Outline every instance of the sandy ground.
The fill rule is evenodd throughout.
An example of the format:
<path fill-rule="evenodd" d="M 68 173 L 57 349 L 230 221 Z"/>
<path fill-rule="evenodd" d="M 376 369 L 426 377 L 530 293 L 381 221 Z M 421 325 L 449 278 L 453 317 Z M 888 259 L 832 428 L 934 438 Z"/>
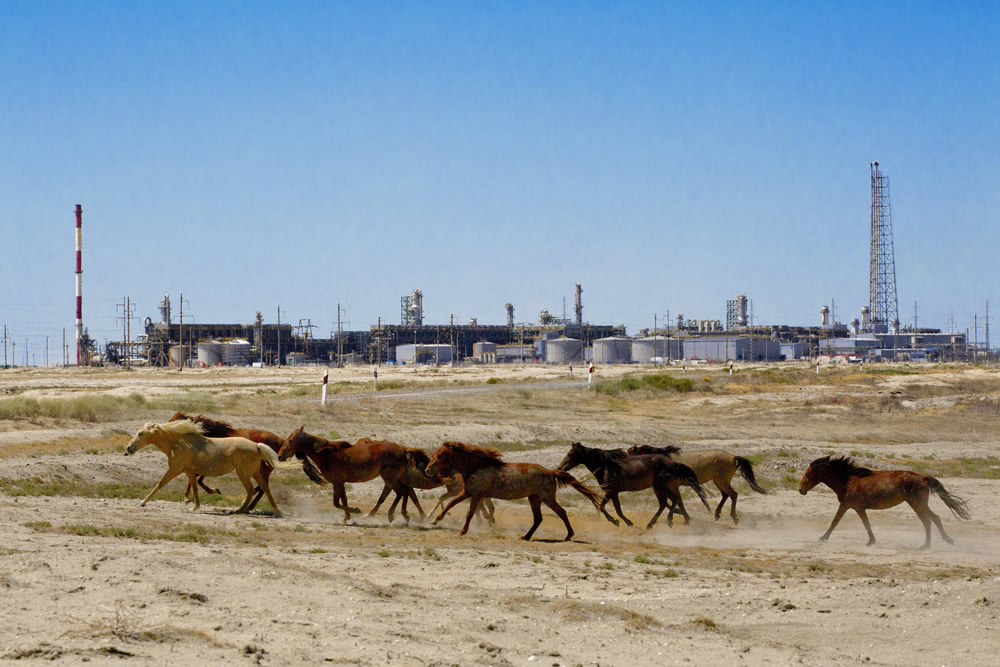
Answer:
<path fill-rule="evenodd" d="M 426 386 L 425 396 L 339 394 L 323 409 L 312 396 L 260 393 L 261 389 L 285 391 L 317 382 L 317 369 L 105 372 L 23 371 L 0 373 L 0 389 L 8 395 L 66 399 L 83 394 L 142 395 L 151 402 L 114 420 L 90 423 L 44 417 L 0 420 L 0 480 L 45 483 L 63 489 L 54 495 L 0 493 L 0 661 L 80 663 L 124 660 L 166 665 L 201 660 L 260 664 L 581 665 L 743 662 L 747 664 L 989 664 L 1000 647 L 996 632 L 1000 605 L 1000 509 L 993 500 L 1000 484 L 992 475 L 937 476 L 950 491 L 966 498 L 975 518 L 958 522 L 936 498 L 931 501 L 957 545 L 946 545 L 935 532 L 931 549 L 922 552 L 923 527 L 906 506 L 870 514 L 878 543 L 868 549 L 861 521 L 849 513 L 827 544 L 816 541 L 835 513 L 836 499 L 825 487 L 802 497 L 784 477 L 798 477 L 810 459 L 827 452 L 853 453 L 868 465 L 889 469 L 893 458 L 988 460 L 997 450 L 994 413 L 967 406 L 995 400 L 993 373 L 978 370 L 886 377 L 872 383 L 850 381 L 629 400 L 597 396 L 568 383 L 568 369 L 502 369 L 380 372 Z M 271 484 L 287 517 L 229 515 L 229 506 L 205 505 L 195 514 L 175 499 L 155 499 L 141 509 L 137 500 L 71 490 L 112 484 L 149 489 L 166 468 L 163 455 L 153 449 L 125 458 L 120 448 L 144 421 L 165 420 L 171 408 L 205 392 L 216 395 L 213 416 L 286 433 L 304 422 L 310 431 L 350 438 L 373 435 L 428 448 L 452 437 L 494 446 L 507 444 L 505 458 L 556 465 L 573 439 L 599 446 L 677 442 L 690 449 L 718 446 L 755 459 L 758 474 L 773 494 L 760 496 L 738 480 L 740 525 L 719 521 L 687 495 L 692 524 L 625 529 L 611 526 L 571 489 L 559 493 L 578 535 L 567 544 L 561 523 L 548 510 L 534 542 L 517 539 L 531 523 L 526 503 L 499 502 L 497 527 L 476 524 L 465 538 L 456 534 L 464 513 L 460 505 L 440 526 L 362 516 L 349 526 L 330 505 L 329 489 L 310 485 L 298 470 L 278 470 Z M 642 526 L 654 510 L 651 493 L 629 495 L 624 510 Z M 370 509 L 382 487 L 380 481 L 350 486 L 350 503 Z M 331 383 L 367 382 L 370 368 L 331 372 Z M 237 484 L 222 480 L 226 496 L 238 502 Z M 425 510 L 433 506 L 438 491 L 420 492 Z M 887 394 L 898 399 L 889 409 L 874 407 Z M 600 369 L 603 378 L 635 369 Z M 504 380 L 482 393 L 488 377 Z"/>

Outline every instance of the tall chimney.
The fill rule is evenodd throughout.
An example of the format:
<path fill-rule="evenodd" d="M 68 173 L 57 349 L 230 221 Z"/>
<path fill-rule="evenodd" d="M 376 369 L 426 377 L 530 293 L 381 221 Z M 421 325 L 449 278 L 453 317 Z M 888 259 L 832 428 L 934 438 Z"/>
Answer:
<path fill-rule="evenodd" d="M 75 322 L 76 330 L 76 362 L 78 367 L 80 366 L 81 348 L 83 336 L 82 307 L 82 206 L 78 203 L 75 208 L 76 221 L 75 230 L 76 245 L 76 318 Z"/>

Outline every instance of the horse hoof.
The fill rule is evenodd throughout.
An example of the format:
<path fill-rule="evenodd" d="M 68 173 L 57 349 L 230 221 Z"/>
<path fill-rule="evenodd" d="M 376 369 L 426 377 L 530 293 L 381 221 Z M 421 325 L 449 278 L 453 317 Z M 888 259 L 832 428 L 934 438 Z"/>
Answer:
<path fill-rule="evenodd" d="M 564 541 L 569 542 L 567 541 L 571 541 L 571 539 L 573 536 L 573 534 L 570 534 L 565 537 Z"/>
<path fill-rule="evenodd" d="M 619 527 L 620 523 L 618 520 L 612 520 L 611 522 L 615 527 Z"/>
<path fill-rule="evenodd" d="M 821 537 L 817 539 L 822 542 L 826 542 L 828 540 L 828 536 L 821 536 Z"/>
<path fill-rule="evenodd" d="M 948 544 L 952 545 L 956 544 L 955 543 L 954 539 L 950 538 L 945 538 L 945 540 Z"/>
<path fill-rule="evenodd" d="M 283 518 L 284 516 L 283 512 L 280 511 L 275 509 L 273 513 L 273 517 L 276 518 Z"/>

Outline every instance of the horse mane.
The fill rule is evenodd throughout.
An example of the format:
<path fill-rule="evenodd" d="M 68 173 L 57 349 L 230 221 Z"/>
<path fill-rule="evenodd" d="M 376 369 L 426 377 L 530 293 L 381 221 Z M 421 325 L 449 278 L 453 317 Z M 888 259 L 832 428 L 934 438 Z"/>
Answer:
<path fill-rule="evenodd" d="M 626 450 L 631 454 L 657 454 L 670 455 L 681 451 L 680 447 L 672 445 L 661 446 L 641 445 L 633 445 Z"/>
<path fill-rule="evenodd" d="M 851 457 L 846 455 L 842 456 L 834 457 L 827 456 L 814 460 L 809 466 L 818 472 L 825 472 L 842 478 L 857 477 L 865 477 L 873 474 L 873 470 L 857 465 Z"/>
<path fill-rule="evenodd" d="M 196 416 L 189 415 L 182 412 L 177 412 L 171 419 L 171 421 L 180 420 L 189 420 L 201 424 L 205 435 L 209 437 L 231 437 L 237 435 L 236 429 L 230 424 L 226 422 L 212 419 L 200 414 Z"/>
<path fill-rule="evenodd" d="M 165 423 L 153 425 L 176 436 L 181 436 L 193 434 L 204 435 L 204 429 L 201 424 L 189 419 L 183 419 L 175 421 L 170 421 Z"/>
<path fill-rule="evenodd" d="M 459 442 L 449 441 L 442 444 L 443 448 L 453 453 L 476 460 L 480 467 L 502 467 L 505 465 L 500 452 L 494 449 L 484 448 Z"/>
<path fill-rule="evenodd" d="M 422 470 L 426 469 L 430 459 L 429 455 L 424 450 L 415 448 L 406 448 L 405 452 L 409 464 Z"/>
<path fill-rule="evenodd" d="M 327 451 L 335 453 L 338 453 L 352 446 L 351 442 L 345 440 L 333 441 L 317 436 L 310 436 L 314 439 L 312 443 L 314 452 Z"/>

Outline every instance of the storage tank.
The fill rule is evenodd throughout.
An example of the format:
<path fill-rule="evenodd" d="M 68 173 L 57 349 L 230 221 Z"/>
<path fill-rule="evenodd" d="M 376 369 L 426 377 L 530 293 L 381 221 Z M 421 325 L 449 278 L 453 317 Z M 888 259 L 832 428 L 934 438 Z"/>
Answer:
<path fill-rule="evenodd" d="M 545 346 L 545 363 L 563 364 L 574 362 L 579 362 L 583 360 L 583 345 L 581 340 L 565 337 L 562 337 L 550 340 L 547 340 Z"/>
<path fill-rule="evenodd" d="M 222 343 L 215 341 L 201 342 L 197 344 L 197 357 L 199 365 L 216 366 L 222 361 Z"/>
<path fill-rule="evenodd" d="M 248 340 L 238 340 L 226 341 L 222 347 L 222 360 L 225 365 L 240 366 L 245 366 L 250 365 L 251 346 Z"/>
<path fill-rule="evenodd" d="M 631 344 L 631 339 L 620 337 L 609 337 L 600 339 L 594 341 L 593 346 L 593 362 L 606 364 L 615 363 L 630 363 L 632 359 Z"/>
<path fill-rule="evenodd" d="M 633 339 L 631 347 L 632 361 L 636 363 L 653 363 L 655 358 L 662 360 L 678 360 L 682 358 L 681 347 L 681 341 L 677 338 L 666 338 L 661 336 Z"/>
<path fill-rule="evenodd" d="M 495 354 L 497 347 L 496 343 L 487 341 L 475 342 L 473 348 L 473 357 L 479 358 L 484 354 Z"/>
<path fill-rule="evenodd" d="M 175 367 L 181 367 L 183 364 L 183 359 L 185 348 L 189 349 L 188 346 L 173 345 L 169 349 L 170 366 Z"/>

